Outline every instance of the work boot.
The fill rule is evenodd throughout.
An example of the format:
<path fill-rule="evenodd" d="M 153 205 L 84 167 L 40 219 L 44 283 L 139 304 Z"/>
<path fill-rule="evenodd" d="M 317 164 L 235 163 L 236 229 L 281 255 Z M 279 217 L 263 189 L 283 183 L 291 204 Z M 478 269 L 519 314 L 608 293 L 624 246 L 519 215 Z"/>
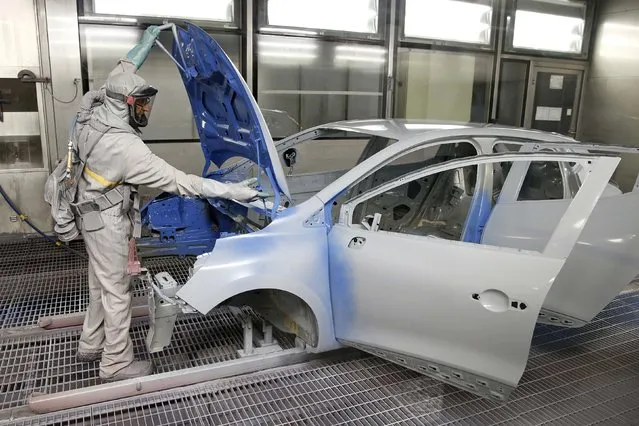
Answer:
<path fill-rule="evenodd" d="M 151 374 L 153 371 L 153 365 L 151 361 L 133 361 L 132 363 L 112 375 L 108 376 L 104 375 L 100 370 L 100 378 L 105 382 L 111 382 L 141 377 Z"/>
<path fill-rule="evenodd" d="M 102 348 L 98 350 L 94 351 L 84 351 L 78 350 L 76 354 L 76 357 L 77 361 L 82 362 L 94 362 L 100 360 L 103 352 Z"/>

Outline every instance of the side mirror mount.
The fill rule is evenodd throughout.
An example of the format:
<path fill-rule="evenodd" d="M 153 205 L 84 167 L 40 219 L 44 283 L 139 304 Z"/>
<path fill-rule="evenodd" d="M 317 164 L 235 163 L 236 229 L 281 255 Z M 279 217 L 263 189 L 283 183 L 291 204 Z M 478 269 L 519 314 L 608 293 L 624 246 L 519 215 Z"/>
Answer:
<path fill-rule="evenodd" d="M 362 226 L 367 230 L 373 232 L 377 232 L 379 229 L 380 224 L 382 216 L 381 213 L 376 213 L 373 215 L 369 215 L 365 216 L 361 223 Z"/>

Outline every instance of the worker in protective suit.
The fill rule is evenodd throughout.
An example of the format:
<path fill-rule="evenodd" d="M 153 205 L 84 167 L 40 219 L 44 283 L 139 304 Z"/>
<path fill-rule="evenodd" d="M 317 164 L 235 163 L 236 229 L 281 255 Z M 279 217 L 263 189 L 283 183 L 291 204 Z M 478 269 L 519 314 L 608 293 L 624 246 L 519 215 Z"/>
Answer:
<path fill-rule="evenodd" d="M 87 93 L 83 98 L 74 130 L 80 157 L 86 161 L 84 170 L 78 184 L 77 201 L 74 205 L 74 210 L 89 256 L 88 277 L 90 293 L 89 302 L 77 353 L 78 360 L 85 362 L 100 360 L 100 376 L 105 382 L 138 377 L 152 373 L 151 361 L 134 361 L 132 342 L 129 333 L 131 318 L 131 279 L 127 272 L 129 239 L 139 236 L 140 226 L 139 200 L 136 189 L 141 185 L 184 196 L 234 199 L 240 201 L 249 201 L 264 195 L 249 187 L 250 183 L 228 184 L 183 173 L 153 154 L 140 138 L 140 129 L 148 124 L 152 106 L 157 90 L 135 73 L 145 60 L 160 31 L 157 27 L 149 27 L 140 41 L 118 64 L 100 90 Z"/>

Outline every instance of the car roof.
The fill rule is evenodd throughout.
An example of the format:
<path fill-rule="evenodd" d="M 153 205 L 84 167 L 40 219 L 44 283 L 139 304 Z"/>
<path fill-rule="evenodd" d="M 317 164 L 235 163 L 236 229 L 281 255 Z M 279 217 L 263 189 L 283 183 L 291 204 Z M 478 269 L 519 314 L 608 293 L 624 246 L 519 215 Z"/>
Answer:
<path fill-rule="evenodd" d="M 482 123 L 475 123 L 453 122 L 413 119 L 372 119 L 368 120 L 349 120 L 323 124 L 314 128 L 340 130 L 367 134 L 401 141 L 417 138 L 424 135 L 424 140 L 436 138 L 453 134 L 457 136 L 463 135 L 470 136 L 485 136 L 489 135 L 546 141 L 561 142 L 575 142 L 574 139 L 559 134 L 507 126 Z"/>

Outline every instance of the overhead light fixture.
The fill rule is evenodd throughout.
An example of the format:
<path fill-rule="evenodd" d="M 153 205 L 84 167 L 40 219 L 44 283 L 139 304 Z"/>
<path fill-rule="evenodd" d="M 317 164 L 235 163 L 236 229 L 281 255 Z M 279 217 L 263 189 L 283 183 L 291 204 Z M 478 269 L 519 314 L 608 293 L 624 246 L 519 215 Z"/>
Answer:
<path fill-rule="evenodd" d="M 378 0 L 281 0 L 268 0 L 267 17 L 269 25 L 273 25 L 282 27 L 311 28 L 326 30 L 343 31 L 365 33 L 377 33 Z"/>
<path fill-rule="evenodd" d="M 580 53 L 582 48 L 585 20 L 580 18 L 557 15 L 521 10 L 517 10 L 515 14 L 515 25 L 513 39 L 513 47 L 517 48 L 570 53 Z M 543 32 L 539 30 L 543 28 Z"/>
<path fill-rule="evenodd" d="M 94 13 L 103 14 L 137 16 L 166 17 L 208 20 L 227 22 L 232 22 L 234 18 L 234 0 L 210 0 L 204 2 L 200 0 L 123 0 L 92 0 Z"/>
<path fill-rule="evenodd" d="M 492 6 L 487 4 L 453 0 L 406 0 L 404 33 L 405 37 L 480 44 L 490 44 Z"/>

